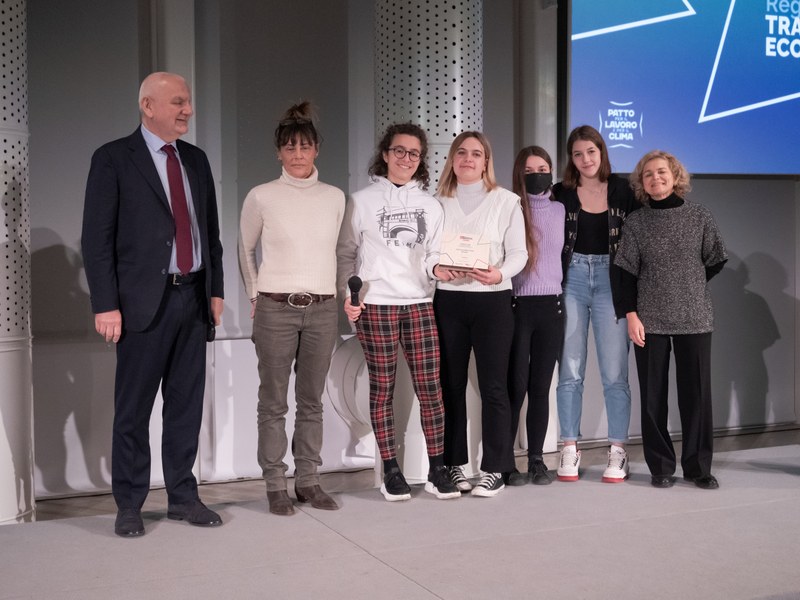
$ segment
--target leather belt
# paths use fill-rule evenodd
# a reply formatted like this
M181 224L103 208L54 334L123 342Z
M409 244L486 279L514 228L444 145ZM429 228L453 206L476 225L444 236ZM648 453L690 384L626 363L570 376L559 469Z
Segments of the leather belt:
M274 293L258 292L258 295L265 297L277 302L283 303L287 303L291 306L297 308L304 308L316 302L317 303L335 298L333 294L325 295L312 294L306 292L284 293Z
M195 283L199 281L203 275L203 270L195 272L191 272L186 274L174 273L176 274L170 273L168 276L168 284L177 286Z

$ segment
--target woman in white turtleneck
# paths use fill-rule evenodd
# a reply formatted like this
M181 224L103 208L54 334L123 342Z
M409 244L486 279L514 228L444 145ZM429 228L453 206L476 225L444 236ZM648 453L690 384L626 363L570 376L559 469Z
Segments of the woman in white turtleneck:
M504 488L502 473L512 471L515 466L510 432L511 414L507 385L508 365L514 326L512 310L512 277L522 270L528 259L523 218L519 196L498 186L495 180L490 143L482 133L469 131L458 135L451 145L436 194L444 210L444 237L462 234L478 235L478 244L489 244L489 264L486 269L456 270L437 267L438 282L434 305L439 332L442 361L442 386L445 415L444 459L454 484L462 491L472 490L473 496L494 497ZM472 350L475 354L482 409L482 442L481 479L474 488L464 475L462 466L468 462L466 396L469 360Z
M402 473L396 457L393 398L397 370L398 348L402 347L419 402L430 467L425 490L440 499L458 498L460 493L450 480L442 457L444 422L440 383L440 358L436 324L432 306L443 217L439 203L425 191L429 182L427 162L427 136L419 126L409 123L391 125L383 136L369 170L373 180L371 185L353 194L348 203L337 249L339 287L345 294L344 308L348 318L356 324L357 335L363 349L370 381L370 417L384 469L384 480L380 491L388 501L410 500L412 492ZM345 286L353 274L363 281L358 305L353 305Z
M239 260L242 279L252 304L253 334L260 380L257 411L258 441L257 458L265 480L270 513L289 517L295 512L287 488L285 455L288 449L285 416L288 411L288 386L294 369L296 410L292 445L295 467L294 483L297 500L322 510L335 510L339 505L320 488L318 470L323 437L321 396L338 332L338 306L335 301L336 283L335 249L345 208L345 198L341 190L320 181L315 164L320 141L309 102L304 102L289 108L275 130L274 145L283 170L280 178L252 188L244 200L240 222ZM256 257L259 245L261 252L260 265Z

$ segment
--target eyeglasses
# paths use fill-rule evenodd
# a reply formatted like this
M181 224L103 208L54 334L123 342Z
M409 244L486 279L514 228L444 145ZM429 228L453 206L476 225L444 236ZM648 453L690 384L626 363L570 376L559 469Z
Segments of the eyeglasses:
M421 153L415 150L408 150L400 146L390 147L388 150L392 152L397 159L403 159L407 154L410 161L414 162L419 161L421 157Z

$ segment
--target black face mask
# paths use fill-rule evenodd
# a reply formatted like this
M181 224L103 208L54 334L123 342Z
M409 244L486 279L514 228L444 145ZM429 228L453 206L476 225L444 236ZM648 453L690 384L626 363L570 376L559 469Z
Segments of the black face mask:
M552 173L545 173L538 172L534 173L525 174L525 185L527 193L533 195L542 195L545 191L549 189L552 184Z

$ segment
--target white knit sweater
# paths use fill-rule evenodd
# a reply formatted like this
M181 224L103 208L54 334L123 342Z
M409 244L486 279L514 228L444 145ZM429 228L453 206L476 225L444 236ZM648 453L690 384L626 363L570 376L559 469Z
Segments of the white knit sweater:
M240 224L239 263L244 285L250 298L256 297L257 291L275 293L307 292L317 294L336 294L336 245L345 207L344 193L337 188L318 181L318 172L315 168L307 179L292 178L284 169L280 178L253 188L246 197L242 209ZM259 238L261 243L261 264L257 265L256 254Z
M503 278L500 283L493 285L484 285L468 278L459 279L449 282L437 281L437 289L456 291L467 291L486 292L510 290L512 286L512 277L522 270L528 258L525 242L525 227L519 197L506 189L499 187L487 192L482 181L473 184L457 186L456 197L444 197L438 198L444 208L445 218L443 235L458 233L479 234L481 242L490 244L489 262L501 272Z

